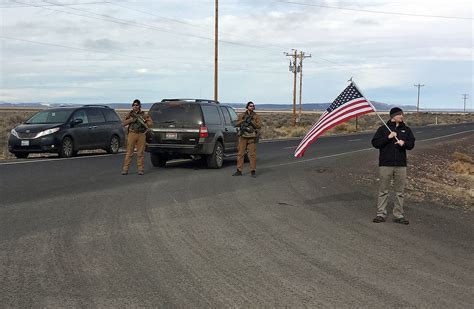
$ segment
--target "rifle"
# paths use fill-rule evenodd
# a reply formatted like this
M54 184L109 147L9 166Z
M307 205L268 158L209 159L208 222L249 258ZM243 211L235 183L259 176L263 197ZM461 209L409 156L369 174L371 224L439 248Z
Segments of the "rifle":
M143 117L132 111L131 114L132 117L136 119L134 120L137 121L148 130L149 129L144 119L143 118Z

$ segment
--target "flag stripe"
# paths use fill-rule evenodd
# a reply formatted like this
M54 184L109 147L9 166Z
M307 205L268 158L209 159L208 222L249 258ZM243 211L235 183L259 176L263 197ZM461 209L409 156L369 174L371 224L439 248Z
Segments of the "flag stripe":
M309 135L305 142L298 147L295 152L295 156L301 156L309 145L318 137L323 133L328 130L339 124L344 122L354 117L373 112L373 110L371 107L367 107L364 109L359 109L349 112L345 113L339 117L329 119L326 123L320 126Z
M337 125L342 123L354 117L375 111L375 110L368 100L363 96L357 88L354 83L351 83L334 101L321 116L318 121L314 124L301 141L294 153L295 157L299 157L303 155L310 144L316 140L321 134Z
M361 100L359 99L351 103L349 102L348 101L347 106L345 105L336 110L331 113L323 114L317 122L313 126L308 132L301 142L301 143L305 142L305 141L309 134L313 131L318 127L325 123L326 119L331 119L338 116L342 113L343 113L347 110L349 110L366 107L366 106L370 106L367 102L366 100Z

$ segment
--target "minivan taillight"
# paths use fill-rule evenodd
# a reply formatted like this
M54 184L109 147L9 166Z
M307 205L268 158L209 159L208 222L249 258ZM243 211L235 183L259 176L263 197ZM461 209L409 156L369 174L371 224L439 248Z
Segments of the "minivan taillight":
M200 138L204 138L208 137L208 128L205 126L201 126L199 130L199 136Z

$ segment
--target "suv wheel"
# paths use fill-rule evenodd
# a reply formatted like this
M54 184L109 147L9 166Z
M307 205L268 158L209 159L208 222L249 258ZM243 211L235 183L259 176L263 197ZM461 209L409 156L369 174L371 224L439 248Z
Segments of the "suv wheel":
M168 159L166 156L167 155L161 155L153 153L150 154L151 161L153 166L158 167L163 167L165 166Z
M106 149L107 153L111 154L115 154L118 153L120 146L120 141L117 135L113 135L110 141L109 145Z
M18 152L14 153L15 157L21 159L19 158L23 159L28 157L29 153L22 152L18 153L16 153Z
M59 156L63 158L68 158L73 156L74 152L74 147L73 140L69 137L65 137L62 142L61 145L59 153Z
M215 145L214 150L212 154L207 156L206 159L207 166L208 168L217 169L222 167L224 158L224 150L221 142L217 141Z

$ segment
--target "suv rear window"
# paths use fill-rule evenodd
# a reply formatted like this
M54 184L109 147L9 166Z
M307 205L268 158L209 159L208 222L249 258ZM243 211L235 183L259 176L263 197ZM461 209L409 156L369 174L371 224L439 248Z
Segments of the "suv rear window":
M209 106L203 105L202 107L206 125L215 125L220 124L222 123L221 118L219 114L219 112L216 106Z
M199 104L184 102L165 102L161 103L156 103L150 108L149 113L152 118L155 125L173 125L181 127L194 127L198 126L202 124L202 116Z

